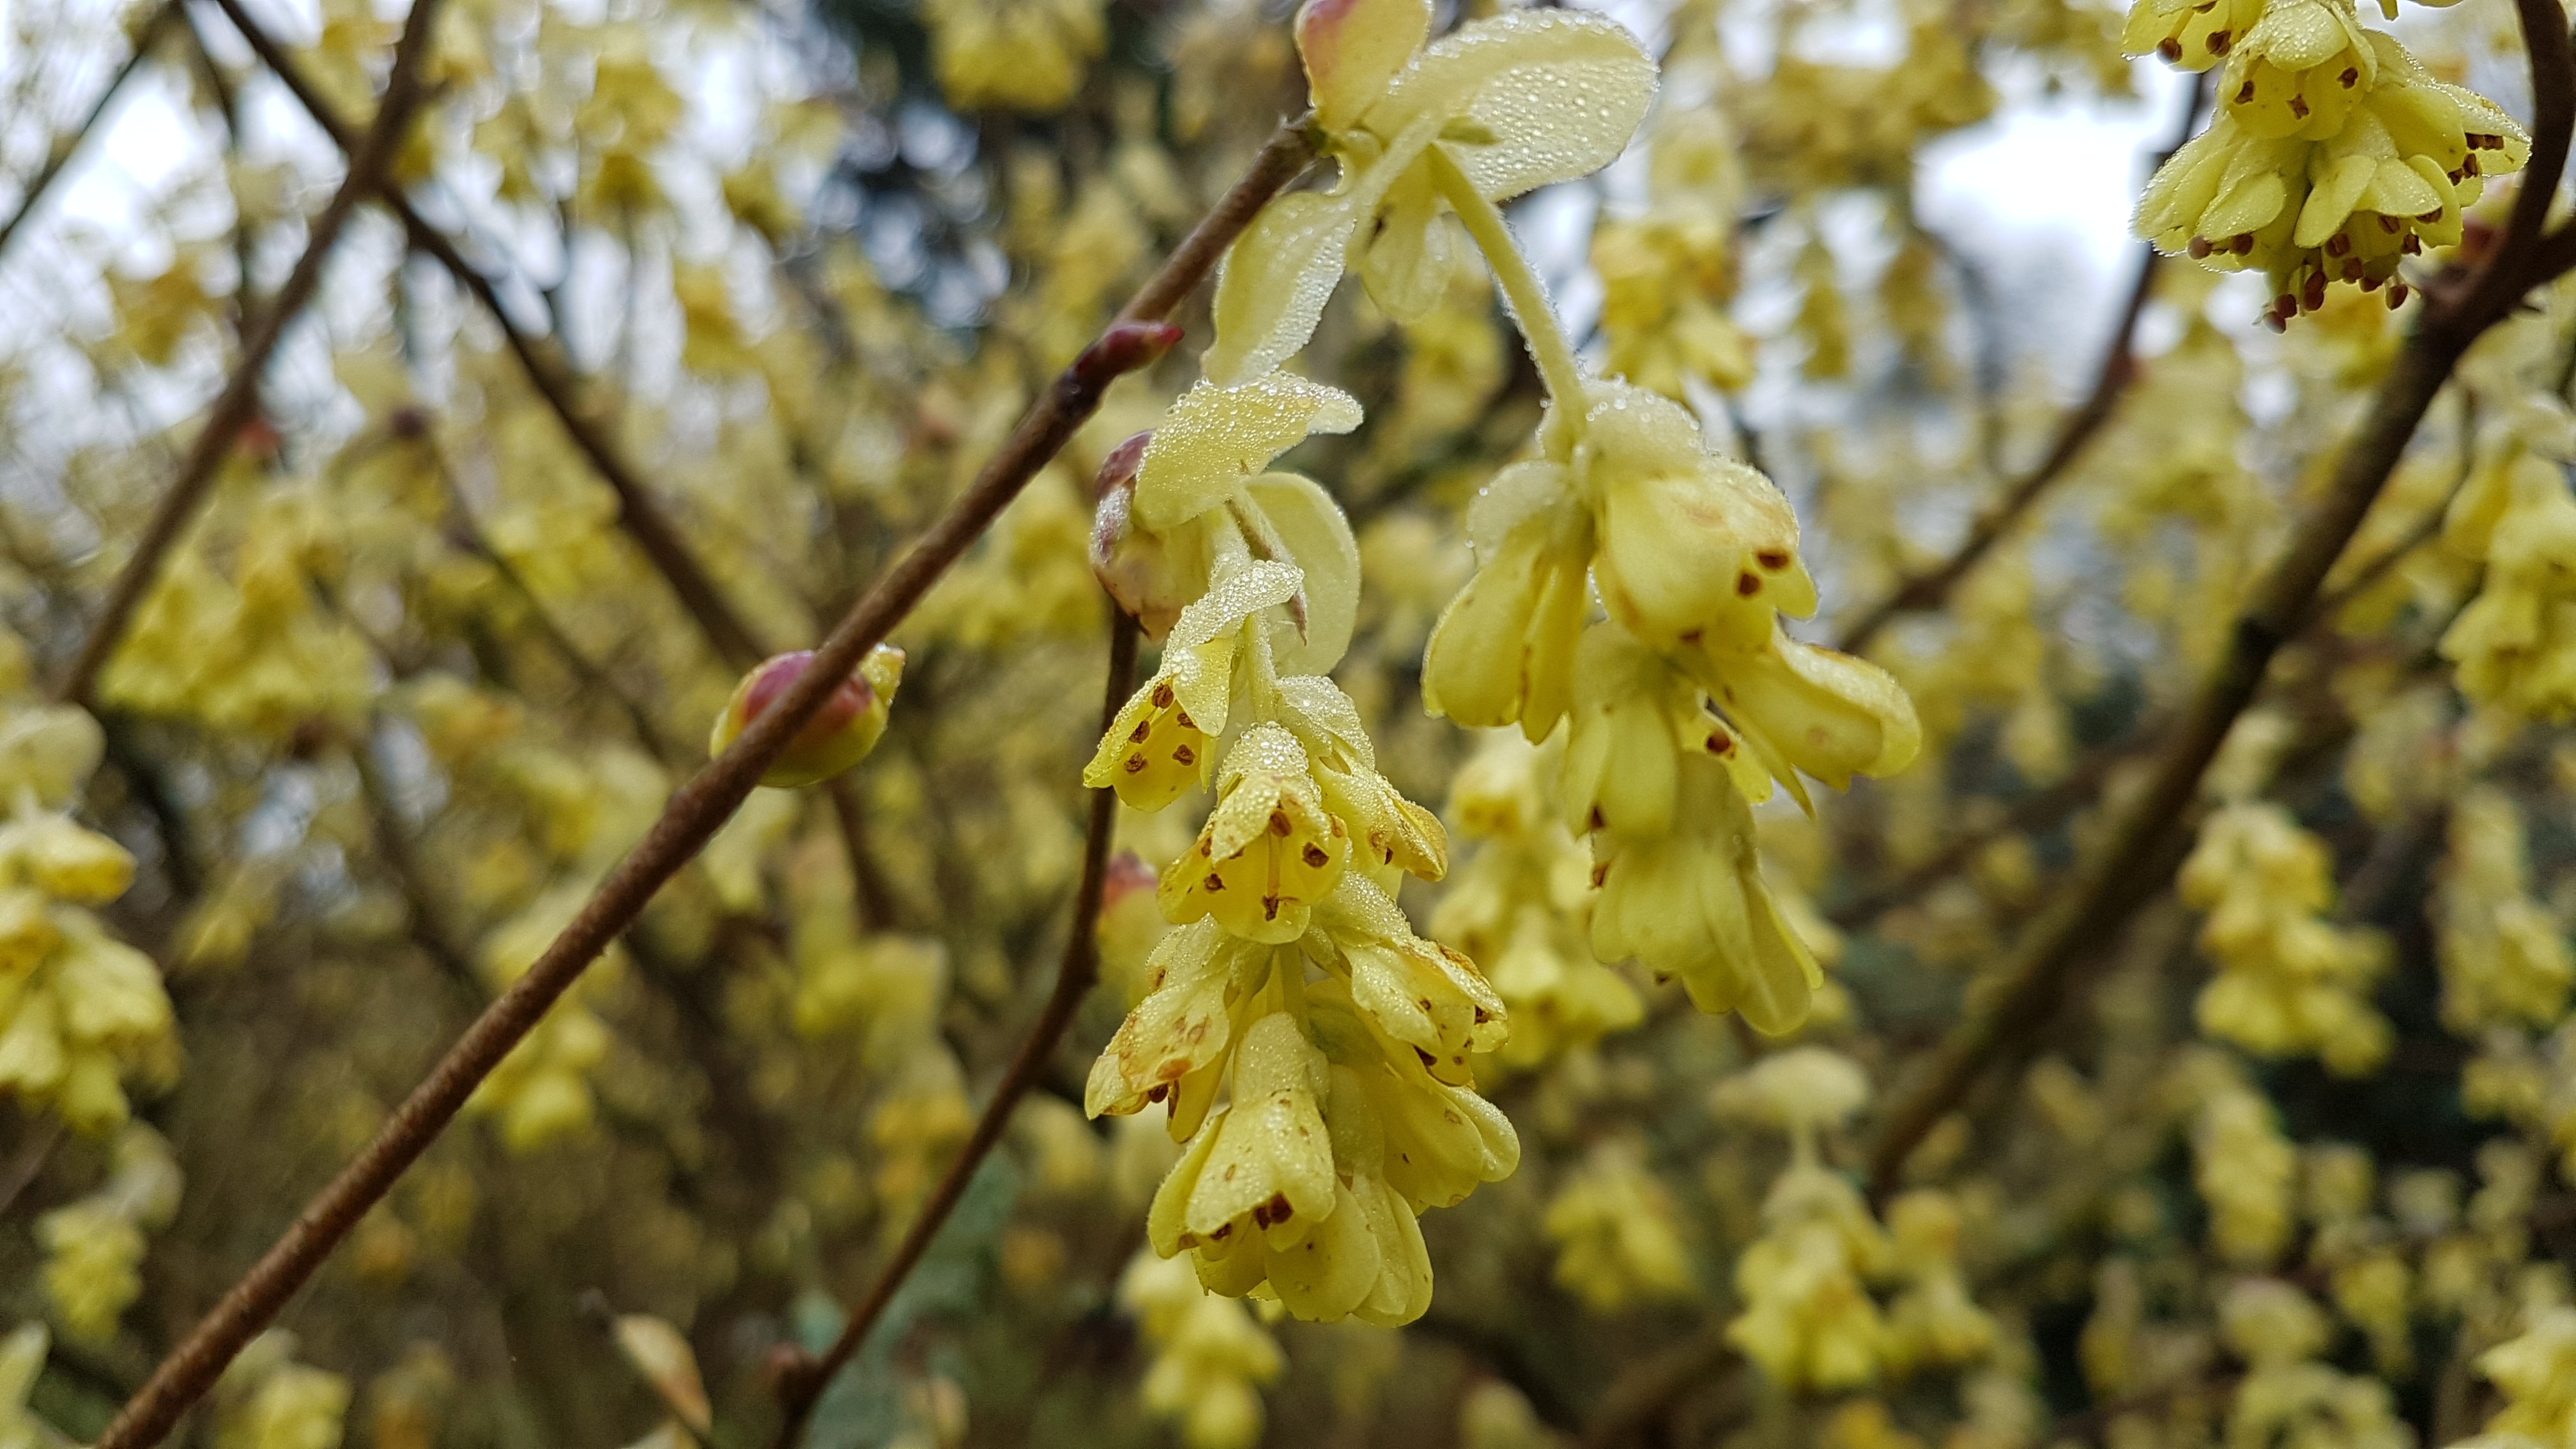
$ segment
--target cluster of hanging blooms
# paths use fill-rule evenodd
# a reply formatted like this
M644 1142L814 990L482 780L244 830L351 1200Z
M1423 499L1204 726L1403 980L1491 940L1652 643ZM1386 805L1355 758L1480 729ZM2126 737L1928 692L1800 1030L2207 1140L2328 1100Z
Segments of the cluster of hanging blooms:
M1606 1313L1640 1300L1690 1298L1697 1282L1671 1196L1649 1169L1642 1143L1625 1137L1600 1142L1551 1199L1541 1225L1559 1249L1553 1279L1597 1313Z
M94 1345L112 1341L120 1318L142 1290L141 1264L147 1248L146 1233L166 1227L178 1208L182 1187L182 1175L161 1135L139 1123L129 1123L116 1135L107 1179L94 1191L46 1214L37 1224L37 1236L47 1251L42 1280L54 1314L70 1340Z
M2443 541L2447 550L2484 564L2482 587L2440 640L2441 655L2455 664L2458 687L2472 701L2526 718L2557 722L2576 717L2576 581L2566 564L2576 553L2576 498L2570 498L2565 466L2576 457L2576 422L2557 399L2537 393L2518 399L2503 431L2452 503L2444 521Z
M2123 39L2130 54L2153 53L2191 73L2217 68L2215 120L2160 168L2137 209L2136 230L2167 253L2184 253L2217 270L2261 269L2275 297L2263 317L2277 331L2293 316L2323 308L2329 286L2342 282L2385 292L2392 309L2410 292L2400 273L2403 259L2462 242L2464 210L2480 198L2484 178L2519 171L2531 151L2526 132L2483 95L2434 79L2393 35L2364 27L2351 0L2134 0ZM2395 0L2381 0L2387 18L2396 18Z
M1187 1449L1248 1449L1260 1441L1266 1418L1259 1388L1280 1376L1286 1361L1275 1340L1243 1303L1209 1292L1185 1258L1163 1258L1149 1249L1138 1253L1120 1278L1117 1294L1120 1305L1136 1316L1155 1354L1142 1383L1142 1400L1149 1413L1173 1423Z
M1947 1194L1924 1188L1892 1201L1884 1229L1850 1180L1824 1163L1819 1137L1840 1127L1868 1101L1868 1082L1855 1062L1821 1047L1799 1047L1770 1056L1716 1088L1711 1104L1720 1116L1766 1125L1787 1135L1791 1158L1761 1203L1763 1233L1739 1258L1734 1277L1745 1308L1727 1327L1727 1338L1783 1387L1810 1392L1848 1391L1925 1367L1967 1365L1989 1357L1998 1343L1997 1325L1971 1298L1957 1255L1962 1228L1959 1209ZM1873 1282L1892 1285L1894 1294L1885 1307L1870 1293Z
M158 967L148 956L110 937L91 911L122 896L134 878L135 860L121 845L75 821L69 813L101 759L104 740L98 723L79 708L41 704L27 697L27 659L14 635L0 638L0 781L0 1000L0 1094L55 1115L85 1135L107 1135L126 1121L130 1110L124 1083L132 1077L167 1078L177 1067L171 1008Z

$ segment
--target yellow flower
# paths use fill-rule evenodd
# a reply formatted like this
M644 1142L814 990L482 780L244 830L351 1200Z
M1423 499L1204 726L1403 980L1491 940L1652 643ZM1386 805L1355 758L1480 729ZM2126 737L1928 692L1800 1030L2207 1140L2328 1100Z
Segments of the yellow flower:
M1162 809L1208 775L1215 739L1223 734L1230 716L1236 657L1259 611L1287 602L1299 588L1299 572L1285 564L1259 560L1237 569L1182 612L1165 644L1161 667L1115 715L1083 777L1091 788L1114 788L1129 807L1149 811Z
M1247 731L1228 756L1219 779L1219 803L1203 827L1194 850L1163 876L1157 892L1167 918L1180 925L1211 915L1228 931L1260 942L1287 943L1304 934L1311 909L1338 881L1351 849L1345 822L1327 812L1304 750L1286 729L1266 722Z
M1063 109L1079 92L1088 62L1100 54L1108 39L1100 0L926 0L921 17L930 30L941 87L952 104L962 110L997 108L1043 113Z
M1479 567L1441 615L1424 655L1422 691L1426 709L1469 727L1494 727L1518 722L1532 743L1546 738L1569 705L1577 647L1590 607L1588 572L1596 540L1592 516L1573 502L1567 470L1556 464L1532 461L1506 468L1479 494L1468 520Z

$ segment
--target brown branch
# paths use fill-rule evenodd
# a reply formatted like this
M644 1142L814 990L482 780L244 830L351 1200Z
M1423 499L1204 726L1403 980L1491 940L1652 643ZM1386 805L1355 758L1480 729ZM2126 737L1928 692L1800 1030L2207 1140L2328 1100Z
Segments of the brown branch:
M579 385L551 348L522 329L509 315L492 280L466 260L446 234L428 223L388 177L376 189L405 228L410 246L434 258L473 296L494 320L536 391L552 410L577 448L619 500L618 520L722 658L737 668L747 667L771 653L737 614L611 435L609 424L582 406ZM316 124L345 152L354 149L357 133L312 84L293 59L244 9L240 0L214 0L256 56L281 82Z
M2457 358L2477 334L2446 309L2429 308L2383 385L2360 435L2346 448L2330 491L2288 551L2266 574L2235 621L2229 649L2205 677L2193 702L2169 736L2150 778L2070 889L2036 920L2000 969L1978 984L1962 1018L1938 1048L1929 1072L1893 1104L1871 1157L1873 1187L1882 1196L1894 1187L1910 1154L1928 1132L1963 1099L1987 1069L2054 1018L2079 963L2119 931L2138 907L2158 892L2207 768L2236 719L2256 696L2272 657L2310 618L2319 586L2374 501Z
M1660 1411L1687 1391L1708 1384L1736 1357L1722 1320L1713 1320L1693 1335L1631 1365L1605 1389L1579 1441L1583 1449L1615 1449L1640 1436Z
M797 682L726 751L677 790L658 820L542 955L477 1019L364 1148L161 1364L100 1438L95 1449L144 1449L155 1444L445 1128L468 1097L610 942L631 926L657 891L693 859L757 784L765 770L861 660L906 615L1093 412L1111 381L1158 358L1178 333L1157 321L1193 289L1270 198L1307 168L1318 150L1303 120L1282 126L1239 182L1183 242L1110 328L1055 380L969 487L912 547L892 564L827 638Z
M1081 874L1068 936L1054 987L1038 1017L1020 1043L971 1134L836 1339L819 1358L798 1358L779 1378L782 1420L773 1443L776 1449L794 1449L824 1389L857 1352L964 1193L975 1172L999 1140L1017 1106L1049 1061L1098 975L1097 933L1118 802L1113 790L1092 790ZM1112 608L1113 624L1101 725L1105 731L1132 688L1140 630L1123 610Z
M66 136L58 137L41 166L28 182L14 210L0 224L0 253L4 253L9 243L37 209L50 188L101 123L117 96L145 61L156 41L177 12L177 0L167 0L148 17L133 39L133 47L77 127Z
M1901 583L1884 598L1866 608L1842 632L1833 647L1845 653L1860 653L1900 614L1938 609L1950 593L2060 480L2109 421L2138 370L2133 348L2135 334L2163 260L2154 245L2142 246L2132 286L2104 350L2092 390L2076 411L2068 416L2045 457L1982 512L1959 547L1940 564ZM2188 90L2183 117L2172 149L2178 149L2193 134L2207 79L2197 76Z
M263 371L288 327L313 297L330 256L359 201L378 188L426 94L423 71L442 0L416 0L396 48L384 95L363 141L352 149L343 182L310 226L306 248L272 302L246 336L239 359L82 644L58 693L61 700L91 705L98 678L169 552L210 492L238 436L259 411Z
M2468 280L2458 302L2459 314L2481 330L2512 309L2529 289L2567 269L2576 256L2560 258L2569 228L2545 237L2542 230L2569 159L2571 128L2576 128L2576 54L2571 53L2568 15L2557 0L2514 0L2526 48L2534 99L2532 146L2507 223L2488 251L2485 263Z

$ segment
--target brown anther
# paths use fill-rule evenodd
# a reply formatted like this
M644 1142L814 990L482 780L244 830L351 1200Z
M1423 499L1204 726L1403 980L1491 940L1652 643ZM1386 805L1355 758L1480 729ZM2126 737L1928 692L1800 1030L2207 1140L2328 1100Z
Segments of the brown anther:
M2324 303L2328 280L2322 272L2311 272L2301 292L2302 311L2314 311L2320 309Z
M1437 1059L1429 1052L1422 1049L1417 1046L1414 1049L1419 1059L1426 1068L1434 1066Z
M1780 571L1789 567L1792 561L1792 555L1786 550L1763 550L1756 553L1756 561L1759 566L1768 571Z
M1285 836L1291 833L1293 826L1283 810L1274 809L1269 816L1268 827L1273 835Z
M1140 722L1131 733L1130 738L1131 743L1140 743L1146 740L1151 735L1151 727L1150 722Z
M2308 119L2311 110L2303 97L2294 94L2289 100L2289 107L2295 118L2302 120Z
M2438 224L2442 219L2443 213L2439 207L2418 216L2417 221L2424 224Z
M2231 241L2230 247L2233 252L2239 255L2249 254L2254 244L2254 235L2250 232L2244 232L2236 235Z
M2476 176L2481 174L2480 160L2474 153L2463 157L2461 169L2465 176Z
M1176 712L1175 719L1177 724L1184 729L1195 730L1196 726L1187 711L1185 709Z
M2338 232L2327 240L2324 249L2328 256L2341 257L2351 250L2351 242L2345 234Z
M1318 844L1310 843L1303 848L1302 859L1309 868L1321 869L1329 863L1330 856Z
M1274 895L1263 898L1265 920L1276 921L1280 907L1280 899Z
M2409 288L2403 280L2392 282L2386 295L2387 307L2392 311L2399 309L2409 297Z
M2169 63L2178 62L2182 54L2182 48L2178 39L2169 37L2158 42L2156 49L2160 57Z
M1187 744L1175 747L1172 756L1174 761L1185 766L1195 765L1197 757L1193 748Z
M2240 105L2251 104L2256 94L2256 85L2249 79L2241 87L2235 98L2235 102Z
M2207 37L2206 43L2209 53L2215 56L2226 56L2232 45L2232 31L2221 30L2213 32Z
M2338 75L2338 81L2341 86L2348 89L2357 85L2359 78L2357 67L2348 66Z
M1597 803L1590 808L1587 818L1587 829L1593 831L1598 831L1606 828L1606 818L1600 806Z
M2383 214L2378 216L2378 223L2383 232L2394 234L2401 229L2402 223L2398 218Z
M1749 571L1740 573L1735 586L1736 593L1743 597L1751 597L1760 591L1763 584L1757 575Z
M1141 772L1147 768L1147 762L1142 754L1128 756L1123 765L1124 773L1133 774Z
M1157 708L1170 708L1176 698L1172 685L1167 681L1157 685L1151 697L1153 705Z
M2212 246L2206 238L2195 236L2190 239L2187 248L2187 253L2194 260L2204 259L2211 254Z
M1730 754L1735 747L1735 741L1729 733L1723 730L1714 730L1704 740L1705 749L1710 753L1722 756Z
M1146 1091L1145 1095L1147 1103L1160 1103L1166 1099L1170 1091L1170 1086L1166 1083L1157 1083Z
M1219 893L1226 887L1219 873L1211 872L1202 882L1203 889L1210 893Z
M2346 258L2343 262L2340 274L2341 279L2347 281L2357 281L2363 275L2364 265L2362 261L2357 258Z
M2403 254L2412 256L2421 254L2422 246L2420 237L2410 233L2405 239L2401 249Z

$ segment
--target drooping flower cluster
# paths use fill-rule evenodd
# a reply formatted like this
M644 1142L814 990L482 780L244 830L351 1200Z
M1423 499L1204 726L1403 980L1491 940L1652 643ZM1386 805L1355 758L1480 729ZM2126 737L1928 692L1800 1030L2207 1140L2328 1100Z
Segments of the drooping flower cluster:
M2576 555L2576 498L2571 498L2565 464L2576 455L2576 425L2553 397L2523 400L2498 450L2472 473L2444 519L2443 543L2451 550L2486 565L2479 593L2440 639L2441 655L2455 664L2458 687L2470 700L2526 718L2561 722L2576 715L2576 580L2566 562Z
M2530 894L2530 871L2522 820L2511 799L2495 787L2481 786L2467 792L2450 806L2449 847L2435 901L2445 1024L2464 1037L2498 1025L2545 1027L2564 1019L2576 966L2559 923Z
M1640 1142L1615 1138L1598 1145L1550 1199L1541 1225L1558 1248L1554 1280L1596 1312L1608 1312L1640 1300L1687 1298L1697 1289L1690 1254L1682 1239L1671 1197L1647 1168Z
M1270 205L1232 249L1219 283L1206 379L1175 403L1146 443L1114 453L1104 469L1093 556L1104 583L1164 644L1161 666L1114 719L1085 778L1150 811L1212 779L1218 799L1192 847L1160 873L1156 895L1174 930L1148 960L1148 992L1095 1065L1085 1103L1096 1115L1163 1103L1188 1150L1156 1196L1147 1226L1159 1253L1192 1252L1202 1281L1222 1293L1265 1292L1302 1317L1409 1322L1429 1305L1430 1267L1414 1215L1511 1172L1520 1150L1509 1122L1474 1091L1472 1057L1505 1043L1505 1003L1470 960L1416 936L1391 896L1403 874L1439 879L1448 854L1439 821L1384 781L1355 705L1322 674L1342 656L1356 612L1358 551L1337 505L1309 479L1265 469L1310 433L1348 431L1361 416L1349 397L1274 369L1304 345L1348 264L1391 315L1418 318L1446 293L1458 219L1503 275L1525 324L1553 330L1493 203L1604 164L1626 144L1652 93L1653 67L1622 29L1590 15L1527 12L1474 23L1426 46L1432 10L1423 0L1317 0L1299 12L1297 37L1340 182L1329 191L1294 193ZM1585 583L1580 565L1566 583L1579 611Z
M1704 1011L1740 1010L1757 1029L1780 1034L1802 1023L1822 974L1762 880L1750 810L1780 787L1807 804L1802 771L1840 789L1856 772L1887 774L1911 760L1920 732L1905 693L1873 665L1788 638L1777 615L1812 613L1816 591L1797 555L1797 522L1782 494L1756 471L1704 451L1697 422L1670 400L1616 383L1575 382L1584 412L1560 397L1541 433L1549 455L1511 466L1480 495L1470 521L1480 567L1443 617L1425 658L1425 703L1465 725L1517 724L1534 740L1569 722L1560 786L1565 817L1591 836L1597 887L1591 945L1605 961L1635 956L1661 975L1679 975ZM1611 618L1591 622L1589 585L1597 586Z
M1453 872L1432 921L1434 932L1486 965L1491 982L1509 1010L1514 1029L1496 1055L1509 1068L1536 1067L1640 1022L1643 1000L1618 970L1595 959L1585 938L1589 864L1578 842L1565 830L1542 781L1554 775L1561 746L1532 747L1517 731L1494 731L1454 778L1449 816L1454 832L1476 843Z
M2189 72L2219 67L2216 119L2160 168L2139 204L2135 229L2167 253L2184 253L2217 270L2263 270L2275 297L2264 317L2277 331L2293 316L2322 308L2329 285L2350 282L2369 292L2385 286L2392 309L2409 294L2399 269L2405 258L2462 241L2464 209L2479 199L2484 178L2520 170L2531 150L2525 131L2482 95L2435 79L2394 36L2362 26L2352 0L2134 0L2124 39L2131 54L2153 53Z
M2323 842L2300 827L2288 811L2272 804L2245 800L2214 811L2201 827L2199 843L2182 868L2177 884L2183 902L2208 913L2200 944L2219 969L2198 999L2197 1016L2203 1032L2266 1056L2318 1054L2334 1072L2365 1075L2386 1057L2393 1036L2389 1023L2368 1000L2369 987L2385 970L2389 952L2377 933L2336 925L2324 915L2333 898L2332 860Z
M112 1340L123 1312L142 1291L140 1268L148 1232L166 1226L177 1210L182 1187L180 1172L160 1134L138 1123L128 1123L115 1140L109 1177L92 1193L47 1213L37 1224L37 1235L47 1251L43 1282L55 1318L71 1341L94 1344Z
M1184 1258L1162 1258L1149 1250L1137 1253L1120 1278L1117 1293L1120 1305L1137 1316L1155 1355L1144 1376L1142 1395L1147 1411L1174 1423L1187 1449L1247 1449L1261 1439L1265 1416L1259 1389L1279 1376L1285 1360L1274 1339L1243 1304L1208 1291Z
M73 820L68 813L100 760L104 743L98 724L81 709L41 705L19 696L0 706L0 906L0 1091L94 1136L108 1133L128 1119L127 1078L164 1076L176 1065L171 1006L152 959L109 936L91 910L121 896L133 879L135 861L121 845ZM10 694L24 689L24 660L14 638L6 638Z
M2249 1366L2230 1407L2227 1432L2231 1444L2332 1444L2360 1449L2407 1449L2416 1442L2412 1430L2398 1417L2393 1393L2378 1379L2343 1373L2321 1360L2332 1330L2325 1316L2299 1287L2277 1279L2253 1278L2231 1285L2220 1305L2221 1330L2228 1347Z

